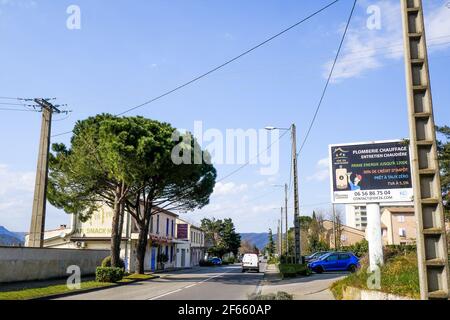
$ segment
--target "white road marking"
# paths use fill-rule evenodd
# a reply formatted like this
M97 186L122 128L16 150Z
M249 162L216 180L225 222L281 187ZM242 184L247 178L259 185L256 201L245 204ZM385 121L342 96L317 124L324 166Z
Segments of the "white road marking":
M178 289L173 291L157 296L149 299L147 300L156 300L165 296L170 295L174 293L176 293L182 291L182 289Z
M213 279L217 278L226 274L232 271L232 270L225 272L211 277L206 279L199 282L194 283L183 288L168 292L164 294L153 297L146 300L157 300L161 298L172 294L177 293L185 289L187 289L195 286L209 281Z

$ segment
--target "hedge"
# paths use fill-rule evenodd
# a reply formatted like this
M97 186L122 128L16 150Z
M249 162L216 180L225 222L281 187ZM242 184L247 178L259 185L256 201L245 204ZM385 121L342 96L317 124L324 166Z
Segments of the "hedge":
M311 272L307 266L308 265L302 264L280 264L279 267L280 273L282 274L283 278L295 277L300 275L304 276L308 276L312 273Z
M109 256L104 259L103 260L101 264L102 267L111 267L111 256ZM121 268L125 269L125 264L123 260L124 259L119 258L118 267Z
M97 267L96 270L96 281L99 282L108 282L112 283L120 281L124 276L124 269L120 268L104 267Z

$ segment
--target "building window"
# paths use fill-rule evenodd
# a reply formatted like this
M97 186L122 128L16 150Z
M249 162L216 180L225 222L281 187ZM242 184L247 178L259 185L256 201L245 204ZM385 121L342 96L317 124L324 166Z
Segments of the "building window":
M172 245L170 248L170 261L172 264L173 258L173 253L174 253L173 249L174 249Z
M399 228L399 236L402 237L406 237L406 229L404 228Z
M174 234L174 220L171 220L171 235L173 238Z
M169 218L166 218L166 236L169 236Z
M165 246L165 254L168 258L169 256L169 250L168 246Z
M403 215L399 215L398 218L398 222L400 223L404 223L405 221L405 216Z
M159 234L159 229L160 221L160 217L161 216L157 215L156 233Z
M151 216L150 219L150 233L153 233L153 216Z

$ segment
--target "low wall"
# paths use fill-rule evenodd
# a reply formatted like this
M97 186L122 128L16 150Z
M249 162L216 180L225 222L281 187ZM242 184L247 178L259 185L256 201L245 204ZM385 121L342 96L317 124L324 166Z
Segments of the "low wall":
M109 250L86 250L64 249L37 248L0 247L0 283L53 279L58 278L68 277L67 268L72 265L80 266L82 276L95 274L96 267L100 265L102 260L109 255Z
M400 296L382 292L373 290L365 290L352 287L346 287L343 292L343 300L414 300L414 299L407 297Z

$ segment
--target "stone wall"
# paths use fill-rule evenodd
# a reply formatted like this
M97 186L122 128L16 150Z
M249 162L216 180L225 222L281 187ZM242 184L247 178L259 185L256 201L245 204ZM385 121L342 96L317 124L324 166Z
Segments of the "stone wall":
M68 277L67 268L73 265L79 266L81 271L81 276L91 275L95 274L96 267L100 265L102 260L109 255L109 250L86 250L64 249L37 248L0 247L0 283L18 282L22 281L43 280Z

